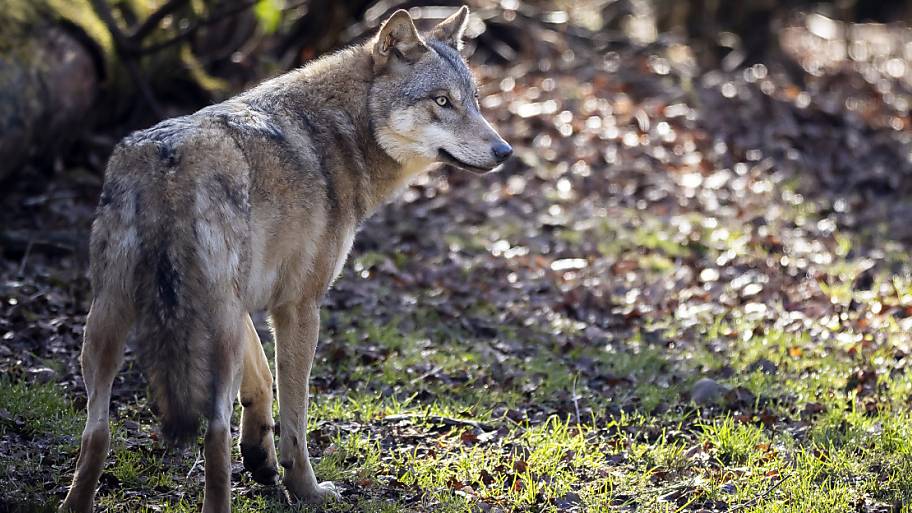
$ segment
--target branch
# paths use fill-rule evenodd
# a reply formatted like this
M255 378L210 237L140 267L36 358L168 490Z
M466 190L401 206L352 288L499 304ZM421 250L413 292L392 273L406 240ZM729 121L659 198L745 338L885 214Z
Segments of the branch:
M360 19L371 5L376 2L372 0L353 0L346 2L340 2L333 0L310 1L307 13L293 23L287 34L280 39L274 52L274 56L281 61L293 49L297 49L305 45L315 45L317 53L321 53L333 47L338 41L339 37L350 22ZM298 55L296 51L294 60L297 62Z
M142 71L136 60L129 58L124 58L124 64L133 81L134 81L144 99L155 116L159 118L164 118L164 112L161 108L153 92L151 87L142 75Z
M166 40L133 50L136 55L147 55L160 51L183 41L190 37L199 29L218 22L238 14L258 3L258 0L248 0L238 5L204 19L199 19L176 35Z
M187 3L187 0L169 0L153 13L129 35L125 34L116 21L107 0L90 0L92 8L112 35L117 54L123 57L124 65L146 103L157 117L163 117L163 112L158 103L150 86L143 76L138 61L142 56L157 52L185 40L194 34L198 29L239 13L256 4L258 0L247 0L238 5L205 19L198 20L172 38L145 47L141 46L142 40L157 28L162 19Z
M91 0L91 6L110 32L114 41L116 53L123 57L124 65L139 91L150 108L157 117L162 117L162 112L150 87L143 77L139 66L133 58L131 50L135 48L134 41L125 36L116 21L106 0Z
M147 19L128 36L135 44L139 44L146 36L156 29L161 20L187 3L187 0L168 0L168 1L147 17Z
M115 46L119 53L122 49L129 47L132 43L125 35L118 25L106 0L89 0L93 9L98 16L112 35Z

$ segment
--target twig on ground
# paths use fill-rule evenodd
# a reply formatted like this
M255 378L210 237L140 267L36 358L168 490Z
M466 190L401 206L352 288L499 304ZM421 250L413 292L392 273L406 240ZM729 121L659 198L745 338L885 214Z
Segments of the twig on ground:
M740 503L729 510L729 512L735 512L756 505L761 500L767 497L792 476L790 475L784 477L768 488L761 494L746 502Z
M79 249L85 238L70 231L62 230L44 231L40 226L33 230L16 230L0 231L0 245L7 253L20 254L27 252L33 255L37 252L49 255L71 253Z
M23 275L34 243L34 239L31 234L26 246L25 251L19 265L17 275L22 276Z
M197 456L193 464L190 469L186 475L186 479L189 479L191 475L197 467L198 467L202 460L202 451L197 451Z
M411 385L421 382L432 376L436 374L442 370L439 366L436 366L429 371L417 377L412 379L410 382Z
M380 422L395 422L403 420L412 420L417 419L432 423L456 426L467 426L489 431L493 430L492 426L488 424L466 419L460 419L436 415L410 414L397 414L384 417Z
M576 390L578 375L573 379L572 389L571 393L575 411L577 425L580 425L580 414L578 401L579 397L577 395Z

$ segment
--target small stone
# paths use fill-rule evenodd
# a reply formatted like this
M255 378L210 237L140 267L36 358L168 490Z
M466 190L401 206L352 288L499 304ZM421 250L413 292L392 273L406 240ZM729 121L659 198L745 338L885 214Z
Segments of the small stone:
M701 271L699 275L700 281L705 282L714 282L719 280L720 274L718 270L713 268L706 268Z
M563 509L569 508L581 502L581 499L578 493L572 491L567 493L563 496L554 499L554 504L560 508Z
M750 373L754 372L758 370L765 374L772 375L776 375L778 372L778 366L770 360L763 358L761 358L749 365L746 370Z
M754 405L757 399L755 395L748 389L742 386L739 386L725 393L726 405L731 408L750 407Z
M720 399L727 391L726 387L722 386L714 380L709 378L702 378L694 384L691 393L691 399L699 405L708 405L717 403Z

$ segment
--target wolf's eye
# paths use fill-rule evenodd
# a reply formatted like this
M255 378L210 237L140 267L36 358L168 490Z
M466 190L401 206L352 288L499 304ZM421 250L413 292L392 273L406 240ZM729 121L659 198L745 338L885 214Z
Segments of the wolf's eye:
M450 100L445 96L440 95L434 98L435 103L440 106L442 107L446 107L450 106Z

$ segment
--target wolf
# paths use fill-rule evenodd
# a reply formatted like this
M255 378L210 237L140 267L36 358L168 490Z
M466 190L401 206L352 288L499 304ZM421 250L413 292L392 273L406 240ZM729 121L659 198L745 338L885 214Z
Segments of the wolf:
M331 482L318 482L310 461L306 437L309 377L317 345L320 301L341 271L360 223L418 175L440 161L477 173L490 172L511 155L512 149L480 113L476 83L460 52L469 13L465 6L427 32L420 33L406 10L395 11L372 38L280 76L224 102L129 135L115 149L109 161L91 237L89 265L94 298L86 321L81 360L89 410L72 484L60 512L91 512L95 491L110 445L109 406L112 383L121 365L127 339L133 346L149 380L166 439L176 442L194 440L205 421L203 512L230 512L230 425L234 396L242 403L240 448L245 468L261 483L276 484L283 466L282 482L291 500L317 504L340 495ZM281 430L277 455L273 432L273 378L249 312L264 309L269 313L276 344L276 372Z

